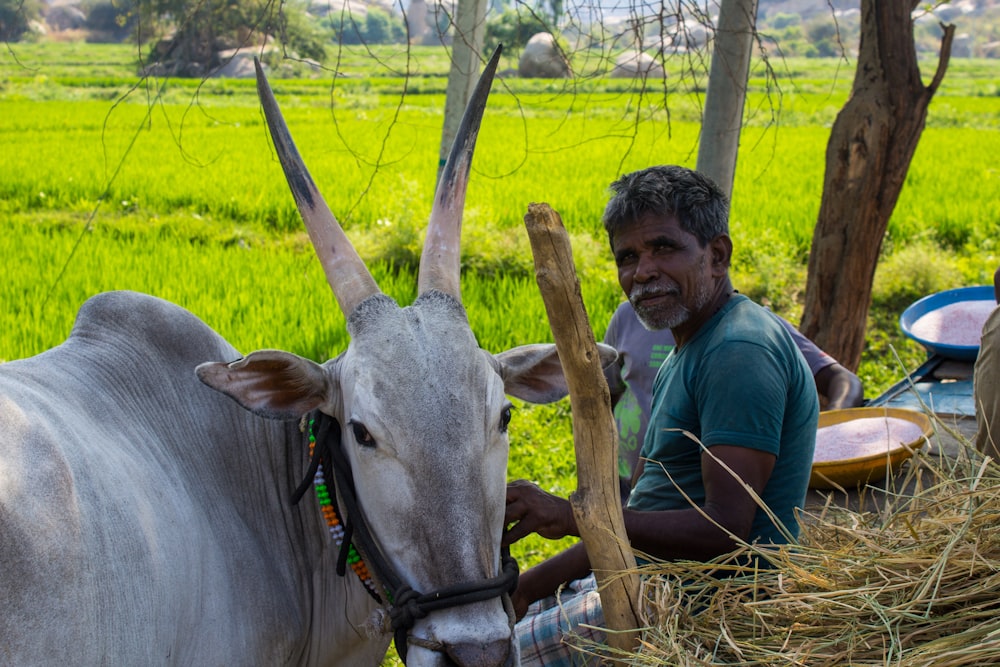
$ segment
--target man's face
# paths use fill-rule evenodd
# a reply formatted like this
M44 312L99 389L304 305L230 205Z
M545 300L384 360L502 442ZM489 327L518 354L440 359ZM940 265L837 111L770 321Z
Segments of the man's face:
M678 328L707 307L712 298L715 282L711 270L710 245L702 249L695 236L683 230L675 216L647 214L637 222L618 231L612 243L612 248L618 271L619 282L643 325L649 329Z

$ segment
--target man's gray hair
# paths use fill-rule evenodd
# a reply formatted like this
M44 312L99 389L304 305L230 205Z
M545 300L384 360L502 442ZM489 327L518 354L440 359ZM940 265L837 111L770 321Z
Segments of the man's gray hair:
M658 165L624 175L611 184L612 196L606 207L603 217L603 223L611 244L618 230L635 224L647 214L676 216L683 230L695 236L702 247L721 234L728 234L729 201L725 193L710 178L693 170L675 165Z

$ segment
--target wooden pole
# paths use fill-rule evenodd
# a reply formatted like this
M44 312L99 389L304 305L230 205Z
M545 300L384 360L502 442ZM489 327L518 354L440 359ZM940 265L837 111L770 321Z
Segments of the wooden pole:
M607 642L612 648L631 653L638 649L638 615L639 578L635 571L636 562L625 531L617 471L617 432L612 414L609 388L605 379L594 335L583 303L568 235L558 214L545 203L531 203L525 220L534 258L536 276L569 390L573 420L573 433L577 467L578 487L569 499L597 581L608 634Z

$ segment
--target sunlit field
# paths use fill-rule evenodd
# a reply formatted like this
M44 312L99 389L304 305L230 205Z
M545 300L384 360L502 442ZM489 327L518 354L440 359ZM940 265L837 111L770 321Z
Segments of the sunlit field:
M4 278L0 285L0 360L29 356L63 341L81 302L100 290L132 289L159 295L190 309L242 350L278 346L323 361L347 346L342 318L309 247L267 135L252 80L140 80L130 47L76 44L11 45L0 56L0 220ZM502 78L496 81L479 137L464 222L463 296L481 346L495 352L520 343L551 340L522 221L528 202L548 202L561 214L572 239L586 305L598 340L620 296L600 222L608 183L622 173L656 163L695 164L702 89L696 76L668 82L668 90L642 92L629 82L592 77L573 83ZM440 51L416 50L409 81L353 53L303 78L273 77L272 84L307 166L384 290L404 303L413 298L413 278L438 167L447 59ZM869 397L877 395L902 374L896 355L912 370L925 354L898 331L898 315L907 304L931 291L992 281L1000 224L1000 71L986 62L953 60L930 117L884 243L861 374ZM799 319L809 245L819 207L828 129L851 89L852 63L804 60L774 64L776 79L765 79L761 65L755 66L733 197L736 286L795 322ZM568 401L545 407L519 406L512 425L511 477L528 477L565 496L575 485ZM540 540L526 540L516 555L526 566L559 547Z

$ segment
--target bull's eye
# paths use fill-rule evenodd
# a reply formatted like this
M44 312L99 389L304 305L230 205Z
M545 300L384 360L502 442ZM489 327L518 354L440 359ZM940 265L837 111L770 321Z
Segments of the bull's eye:
M351 421L350 424L352 428L356 442L363 447L375 447L376 443L373 437L364 425L359 422Z
M510 423L512 415L512 405L508 405L502 410L499 426L501 432L507 432L509 423Z

